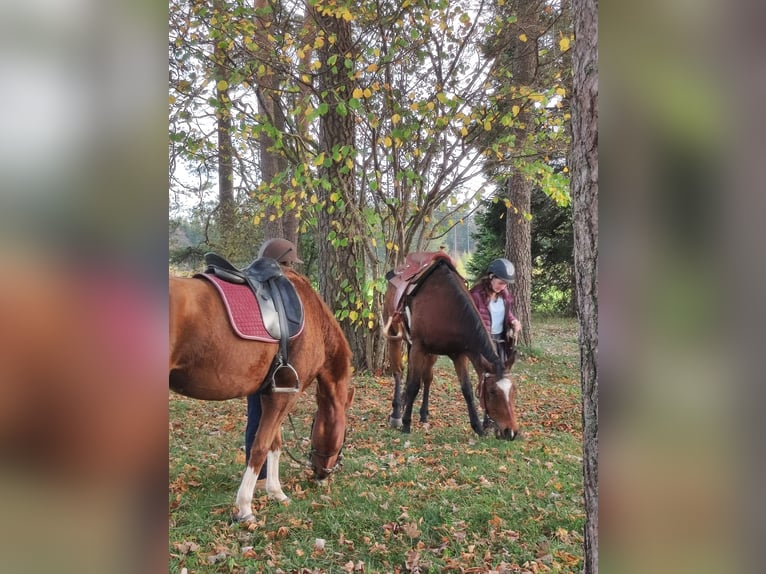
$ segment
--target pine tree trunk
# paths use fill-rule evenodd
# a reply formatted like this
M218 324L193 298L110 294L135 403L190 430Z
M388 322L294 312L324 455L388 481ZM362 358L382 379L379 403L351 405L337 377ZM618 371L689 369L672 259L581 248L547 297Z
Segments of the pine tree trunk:
M598 570L598 367L597 358L598 336L598 288L597 273L598 251L598 111L597 0L573 0L575 39L573 59L574 75L572 106L572 123L571 184L574 212L575 264L583 409L583 470L586 512L584 573L597 574Z
M259 113L267 118L278 132L285 132L285 116L279 97L280 76L266 63L264 73L258 76L256 90ZM274 205L268 205L265 210L265 216L263 224L264 238L282 237L298 244L298 225L293 213L289 211L280 212ZM261 177L262 181L268 184L272 182L278 174L287 170L287 162L284 156L274 150L274 139L264 130L259 133L259 153ZM269 5L268 0L255 0L255 6L257 13L254 37L261 53L259 60L268 63L273 53L272 43L267 32L270 28L269 24L271 20L267 9Z
M319 270L319 293L334 312L344 308L358 312L352 300L361 297L364 271L364 255L357 241L365 231L356 229L349 210L356 197L353 169L347 169L345 162L332 160L332 150L355 148L355 117L348 104L356 84L344 64L347 58L353 62L355 49L352 43L350 23L333 15L323 16L312 7L310 11L317 24L334 42L326 42L318 51L322 67L318 79L318 92L329 106L327 112L320 119L320 149L328 160L320 169L320 173L329 184L329 189L320 184L317 189L318 199L324 206L318 214L317 239ZM352 349L354 365L357 369L366 369L367 346L365 342L367 330L346 317L339 321ZM349 240L346 246L333 245L331 238L340 232ZM345 202L346 208L340 207L336 194ZM328 63L332 56L336 56L335 65Z
M531 212L532 184L515 167L508 183L508 196L510 206L506 214L506 239L505 254L516 266L516 284L512 287L515 301L514 313L522 324L520 343L527 346L532 345L531 328L531 282L532 278L531 241L531 222L524 216ZM520 0L516 3L517 13L516 31L511 36L511 46L513 57L511 64L513 82L523 86L532 86L536 78L538 65L537 40L539 24L539 5L535 2ZM516 144L520 155L525 153L525 142L533 137L534 124L527 106L532 104L529 102L520 109L514 131ZM520 36L525 36L527 40L521 40Z
M516 283L511 287L514 297L514 313L522 324L522 330L520 336L520 343L527 346L531 346L532 340L530 332L531 318L531 283L532 269L531 246L531 224L523 215L531 211L531 183L518 173L510 178L508 195L511 205L506 212L506 239L505 252L508 259L514 263L516 274Z
M221 250L226 257L236 256L236 208L234 199L231 125L230 100L227 87L221 90L218 83L221 80L228 81L228 71L224 63L227 55L220 42L214 41L214 54L216 81L216 95L218 102L218 107L215 112L217 127L219 204L218 209L218 229L221 239ZM217 0L215 4L217 10L223 11L225 7Z

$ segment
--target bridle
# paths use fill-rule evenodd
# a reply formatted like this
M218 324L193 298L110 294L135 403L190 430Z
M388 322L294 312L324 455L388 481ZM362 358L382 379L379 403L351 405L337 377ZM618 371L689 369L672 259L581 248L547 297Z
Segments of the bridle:
M328 459L334 456L337 456L336 464L331 468L323 467L320 470L326 474L329 475L341 469L343 462L343 451L345 444L348 428L347 426L346 426L342 443L339 449L335 452L327 453L319 451L312 446L309 450L309 462L312 456L324 457L324 458ZM313 436L315 421L316 423L316 415L312 421L311 436Z
M348 428L346 427L342 444L339 449L335 452L326 453L318 450L312 446L308 450L304 461L298 460L287 448L283 448L294 462L304 467L314 470L313 466L311 462L311 457L315 455L319 457L323 457L328 459L334 456L338 457L335 465L331 468L323 467L320 470L326 474L329 475L341 469L343 462L343 451L345 444ZM287 415L293 429L293 433L297 436L297 432L294 425L291 415ZM312 421L310 436L313 436L314 427L316 419L315 415Z

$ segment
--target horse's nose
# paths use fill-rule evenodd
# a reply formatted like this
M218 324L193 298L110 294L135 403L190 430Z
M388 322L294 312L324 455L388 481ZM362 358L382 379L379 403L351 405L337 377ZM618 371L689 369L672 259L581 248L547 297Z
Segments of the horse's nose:
M515 431L511 428L507 428L500 431L498 428L497 434L497 438L500 439L512 441L516 439L520 435L519 431Z

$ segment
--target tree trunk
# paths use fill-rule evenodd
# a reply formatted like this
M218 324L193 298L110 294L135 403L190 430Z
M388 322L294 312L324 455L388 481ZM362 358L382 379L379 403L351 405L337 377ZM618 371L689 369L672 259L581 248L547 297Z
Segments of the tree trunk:
M527 346L531 346L532 340L530 331L531 321L531 284L532 268L531 245L531 223L523 216L531 211L531 183L519 173L515 173L511 178L508 185L508 195L511 205L506 212L506 235L505 254L514 264L516 272L516 282L511 288L514 295L514 313L522 324L522 330L520 336L520 343Z
M215 112L217 126L219 203L218 208L218 228L220 236L221 246L224 256L231 257L235 255L236 237L236 208L234 198L231 123L231 101L228 94L228 70L226 66L226 50L222 47L220 42L214 39L214 53L216 88L216 95L218 102L218 107ZM220 1L216 0L215 4L216 10L222 13L225 7ZM226 82L226 87L222 88L221 81Z
M268 31L271 20L268 0L255 0L256 24L254 38L260 52L259 59L266 63L264 72L258 76L256 90L259 114L265 116L274 128L281 133L286 132L284 112L279 96L280 77L268 63L272 58L273 51L272 47L273 43L269 38ZM262 226L265 238L281 237L298 244L298 224L293 212L270 204L265 207L265 216ZM274 149L275 141L265 129L258 134L261 181L268 185L273 183L277 175L287 170L287 162L284 156ZM272 189L271 196L280 190ZM279 193L280 198L284 197L284 193Z
M575 38L573 60L574 75L572 105L572 124L571 180L574 214L575 270L576 277L583 412L583 434L584 488L586 512L584 573L597 574L598 570L598 368L597 357L598 335L598 282L597 278L598 240L597 200L598 192L598 111L597 0L573 0Z
M506 214L506 239L505 254L514 263L516 270L516 282L513 288L515 303L514 313L522 324L520 343L528 346L532 345L531 330L531 273L532 269L531 250L531 222L524 216L531 212L532 183L515 168L508 182L508 197L510 204ZM516 3L518 17L515 32L511 36L512 61L511 66L513 81L520 86L531 86L537 74L538 62L537 42L539 23L538 3L523 0ZM517 149L522 154L526 154L525 143L534 137L534 126L529 108L531 101L527 101L522 107L518 115L514 130ZM526 41L519 39L522 35L526 36Z
M355 150L355 117L348 103L354 90L353 69L345 66L347 60L354 62L355 47L352 42L350 23L331 14L323 16L312 7L311 13L318 26L332 41L327 41L319 50L319 59L322 64L317 81L320 101L328 104L328 111L320 117L320 152L324 153L325 160L319 171L326 184L317 186L317 195L323 206L318 215L317 236L319 271L319 294L335 313L345 310L357 314L363 309L356 308L356 301L361 301L364 272L364 255L359 243L365 230L356 229L349 210L356 202L356 195L353 169L347 166L344 157L337 161L332 150ZM367 371L365 338L368 330L347 315L340 317L340 324L351 347L355 368ZM346 245L332 241L342 236Z

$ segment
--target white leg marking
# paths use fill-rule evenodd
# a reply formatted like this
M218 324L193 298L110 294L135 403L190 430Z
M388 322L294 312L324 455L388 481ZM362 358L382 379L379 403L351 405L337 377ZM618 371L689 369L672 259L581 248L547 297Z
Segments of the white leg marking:
M279 462L281 451L282 450L268 451L266 460L267 468L266 484L265 488L269 497L278 501L281 502L289 501L289 499L282 490L279 479Z
M241 519L252 514L252 501L257 479L257 475L250 466L247 466L243 475L242 481L238 490L236 501L236 505L238 509L238 518Z

